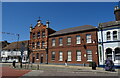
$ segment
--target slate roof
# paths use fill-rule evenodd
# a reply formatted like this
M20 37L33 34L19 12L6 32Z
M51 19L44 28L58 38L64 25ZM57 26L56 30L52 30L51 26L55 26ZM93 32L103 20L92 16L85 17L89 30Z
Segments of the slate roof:
M25 48L27 48L29 43L28 44L28 40L25 41L13 42L5 47L4 49L3 47L3 50L16 49L18 48L19 50L22 46L23 43L25 46Z
M111 27L116 25L120 25L120 21L111 21L109 22L101 23L100 22L99 27L105 28L106 27Z
M49 36L53 36L58 35L71 33L75 32L88 30L95 29L96 29L96 27L91 25L82 25L84 26L79 26L66 29L60 30L61 31L57 31L54 33L49 35Z

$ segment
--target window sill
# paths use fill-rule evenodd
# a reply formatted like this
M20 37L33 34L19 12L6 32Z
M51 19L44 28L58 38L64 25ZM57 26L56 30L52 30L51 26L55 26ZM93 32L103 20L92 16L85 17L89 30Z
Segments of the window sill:
M92 62L92 60L87 60L88 62Z
M80 61L82 60L78 60L76 61Z

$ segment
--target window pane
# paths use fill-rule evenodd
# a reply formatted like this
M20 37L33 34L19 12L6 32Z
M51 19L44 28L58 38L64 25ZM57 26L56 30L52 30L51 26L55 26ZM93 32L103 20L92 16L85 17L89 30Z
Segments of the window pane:
M42 36L44 39L45 35L45 31L42 32Z
M92 35L88 34L87 33L86 38L87 43L91 43L91 36Z
M40 37L40 32L38 32L37 35L37 37Z
M45 41L42 41L42 48L45 48Z
M55 46L55 39L52 39L52 46Z
M81 43L80 38L80 36L76 36L76 44L80 44Z
M36 54L36 59L39 59L39 53Z
M63 39L61 38L59 38L59 46L62 46L63 44Z
M91 50L87 50L87 59L88 61L92 61L92 51Z
M71 37L68 37L67 40L67 45L71 45Z
M77 50L77 61L81 61L81 51L79 50Z
M71 61L71 51L68 51L68 61Z
M113 40L117 40L117 31L113 31Z
M59 61L63 61L63 52L59 52Z
M55 60L55 52L52 52L52 60Z
M110 32L107 32L107 40L110 40L111 39Z

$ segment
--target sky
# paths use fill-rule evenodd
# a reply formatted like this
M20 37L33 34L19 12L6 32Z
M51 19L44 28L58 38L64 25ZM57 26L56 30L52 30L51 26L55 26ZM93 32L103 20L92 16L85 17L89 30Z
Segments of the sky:
M42 21L44 25L46 21L46 20L50 20L50 28L51 28L57 31L60 30L67 28L79 26L86 25L92 25L97 27L99 23L107 22L111 21L115 21L114 11L114 7L119 4L116 2L3 2L2 5L2 32L7 32L11 33L20 34L20 38L19 41L25 40L29 40L30 39L29 36L30 32L29 31L30 24L34 25L32 26L34 27L37 23L38 17L42 17L40 18ZM1 40L7 40L8 42L12 42L17 41L17 37L16 35L12 35L4 34L2 35L3 39Z

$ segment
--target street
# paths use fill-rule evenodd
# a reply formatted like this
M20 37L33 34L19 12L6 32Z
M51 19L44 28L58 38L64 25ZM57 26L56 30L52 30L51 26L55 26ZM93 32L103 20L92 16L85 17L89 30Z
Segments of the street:
M88 78L86 77L91 78L89 77L94 78L94 77L97 78L107 78L105 77L114 78L118 78L118 70L115 71L117 72L114 72L104 71L103 68L97 68L97 70L93 70L89 67L72 66L56 65L47 65L45 64L39 65L39 69L37 69L37 64L34 64L32 67L33 70L30 70L30 68L28 69L24 69L24 65L23 64L23 69L13 69L8 66L10 65L3 65L2 70L3 68L2 73L3 77L1 78L9 78L7 77L11 78L9 77L14 78L12 77L17 78L17 77L24 78L31 78L36 77L34 78L38 77L36 78L46 77L46 78L50 77L54 78L52 77L56 77L58 78L58 77L62 78L60 77L79 78L79 77Z

